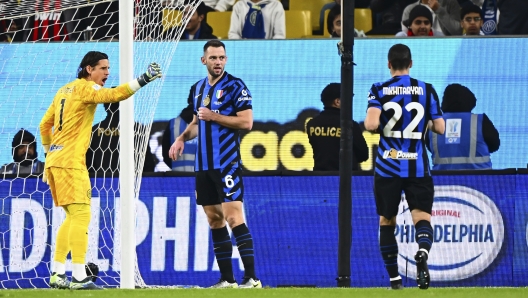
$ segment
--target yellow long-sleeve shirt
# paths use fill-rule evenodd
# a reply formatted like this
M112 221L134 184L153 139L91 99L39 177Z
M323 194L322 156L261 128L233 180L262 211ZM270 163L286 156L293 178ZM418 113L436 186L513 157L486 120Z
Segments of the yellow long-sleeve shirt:
M126 83L114 88L104 88L94 82L83 79L76 79L59 89L40 123L41 144L50 146L46 159L45 168L54 167L77 169L86 169L86 160L85 156L91 137L91 129L97 104L102 103L114 103L128 98L134 94L134 90Z

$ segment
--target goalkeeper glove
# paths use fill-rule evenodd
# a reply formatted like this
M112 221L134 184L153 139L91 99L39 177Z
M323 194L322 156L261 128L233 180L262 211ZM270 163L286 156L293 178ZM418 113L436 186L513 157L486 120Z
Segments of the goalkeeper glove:
M137 80L140 86L142 87L151 82L162 76L161 68L160 67L157 63L154 62L150 64L149 65L146 72L138 77Z

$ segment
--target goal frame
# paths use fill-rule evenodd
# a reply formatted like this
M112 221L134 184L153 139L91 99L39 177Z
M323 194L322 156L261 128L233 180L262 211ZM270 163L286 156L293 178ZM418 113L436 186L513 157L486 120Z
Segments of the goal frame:
M134 99L132 95L128 100L121 102L119 111L120 115L120 136L119 149L120 153L119 186L121 196L120 203L120 214L121 218L120 235L120 285L120 289L131 289L135 288L134 275L135 277L135 227L135 215L136 209L135 205L134 182ZM120 84L133 80L134 64L133 54L134 30L134 17L132 13L134 10L134 1L119 1L119 36Z

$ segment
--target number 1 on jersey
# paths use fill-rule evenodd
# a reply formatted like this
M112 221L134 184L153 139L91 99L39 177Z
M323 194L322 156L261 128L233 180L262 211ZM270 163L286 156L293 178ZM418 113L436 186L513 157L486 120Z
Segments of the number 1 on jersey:
M61 131L62 131L63 117L64 106L65 104L66 99L64 98L62 99L61 100L61 107L59 119L59 125L58 130Z

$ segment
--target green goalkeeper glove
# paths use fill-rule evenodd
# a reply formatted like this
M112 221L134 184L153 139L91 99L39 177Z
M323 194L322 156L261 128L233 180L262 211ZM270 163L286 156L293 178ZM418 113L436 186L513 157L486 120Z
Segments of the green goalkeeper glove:
M151 82L161 77L162 75L161 69L159 65L154 62L150 64L149 65L146 72L138 77L137 80L140 86L142 87Z

